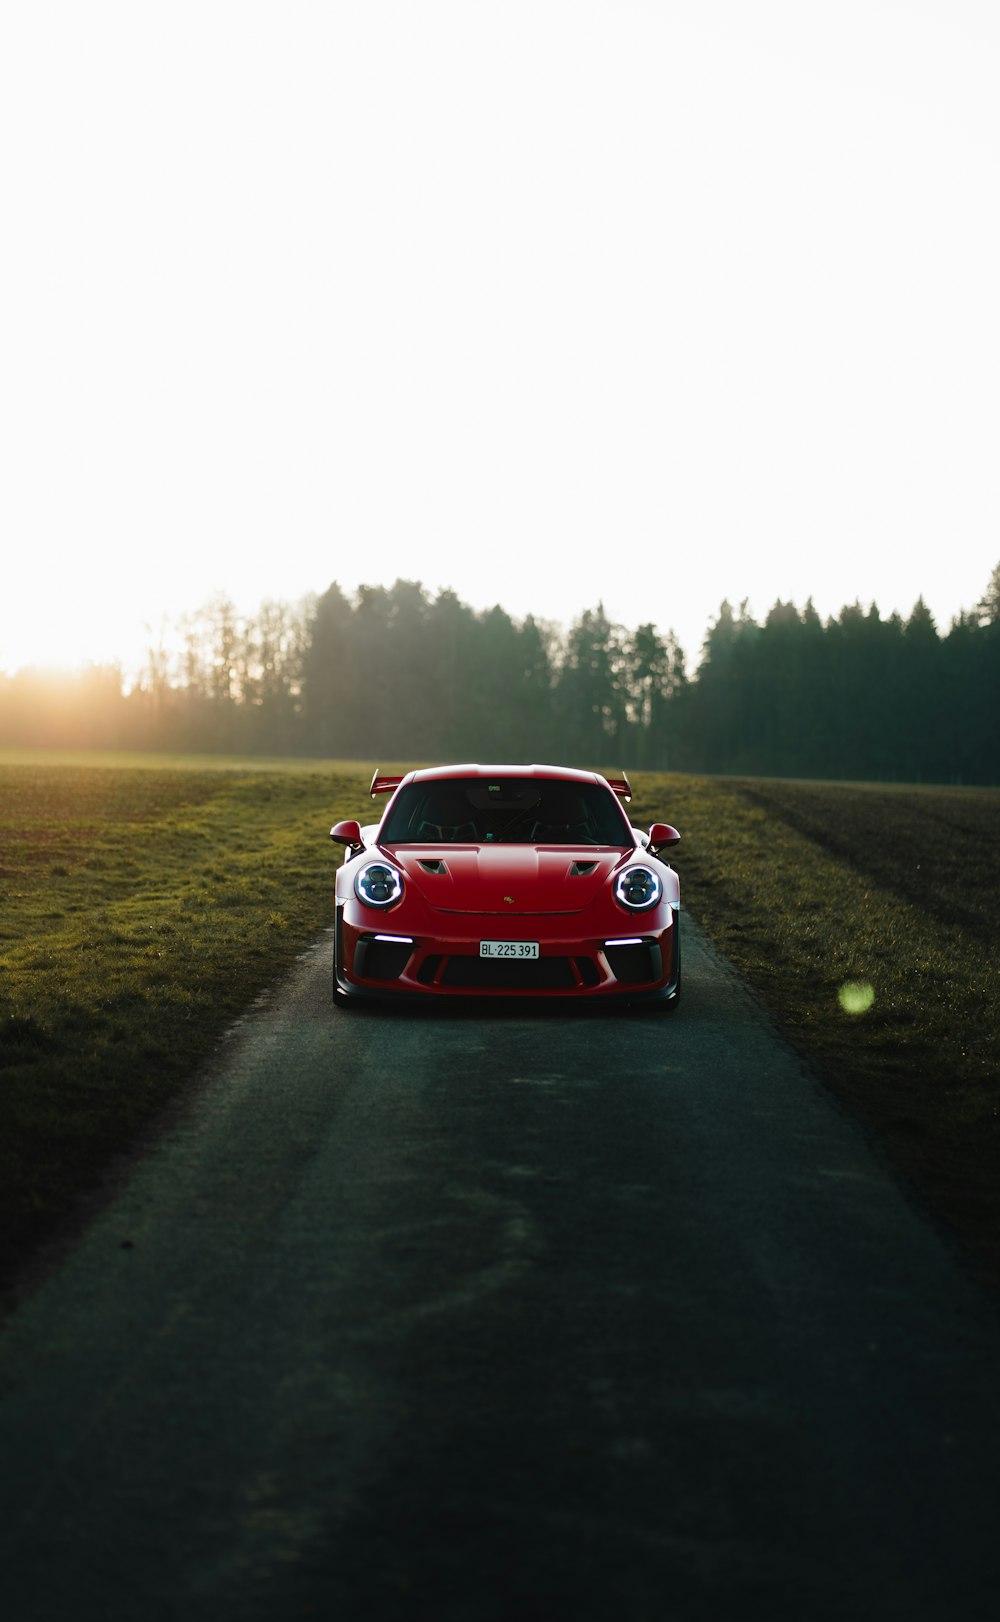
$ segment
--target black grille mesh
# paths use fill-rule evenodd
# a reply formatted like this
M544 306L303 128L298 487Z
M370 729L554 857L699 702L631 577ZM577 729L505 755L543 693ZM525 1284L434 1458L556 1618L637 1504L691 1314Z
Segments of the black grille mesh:
M466 956L455 956L448 959L440 981L441 985L474 989L568 989L577 985L570 958L552 957L518 960L497 960Z

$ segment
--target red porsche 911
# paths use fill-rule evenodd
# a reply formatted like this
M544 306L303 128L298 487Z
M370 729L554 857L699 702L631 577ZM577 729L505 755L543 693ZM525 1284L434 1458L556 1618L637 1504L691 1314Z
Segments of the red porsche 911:
M679 882L662 853L681 838L672 826L655 822L646 834L631 826L622 804L632 798L628 780L560 767L456 765L412 771L401 777L375 774L370 793L391 795L377 826L342 820L331 831L331 839L348 847L336 877L333 993L335 1002L394 997L413 1001L462 997L649 1001L667 1009L675 1006L680 992Z

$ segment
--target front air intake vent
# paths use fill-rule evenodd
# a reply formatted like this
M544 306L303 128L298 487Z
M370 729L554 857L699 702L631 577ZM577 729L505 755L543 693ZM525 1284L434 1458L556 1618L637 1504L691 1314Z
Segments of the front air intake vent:
M379 938L374 936L361 936L357 941L354 958L354 972L361 978L388 980L397 979L402 973L413 951L413 941L404 937L397 940Z
M663 973L661 949L657 941L651 940L638 940L626 943L606 943L604 949L607 960L613 974L620 984L631 985L653 982L660 979Z
M574 861L571 866L570 871L570 876L585 876L591 873L599 864L595 861Z
M419 864L424 871L430 874L441 875L446 874L447 869L443 861L427 859L419 859Z
M417 979L423 984L428 985L432 983L443 960L442 954L432 954L425 958L417 974Z

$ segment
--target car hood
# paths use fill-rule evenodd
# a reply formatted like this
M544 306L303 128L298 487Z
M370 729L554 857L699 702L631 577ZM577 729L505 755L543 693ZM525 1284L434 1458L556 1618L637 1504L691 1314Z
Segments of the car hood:
M406 879L435 909L459 913L492 913L508 916L545 913L571 913L581 911L593 900L611 873L632 852L591 846L559 848L516 844L500 844L493 846L468 846L386 847L385 854L404 872Z

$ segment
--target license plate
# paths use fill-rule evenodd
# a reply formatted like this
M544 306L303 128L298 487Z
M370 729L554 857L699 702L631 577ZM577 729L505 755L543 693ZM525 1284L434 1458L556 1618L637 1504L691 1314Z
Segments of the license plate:
M487 941L480 941L480 958L534 959L539 957L539 946L538 942L520 941Z

